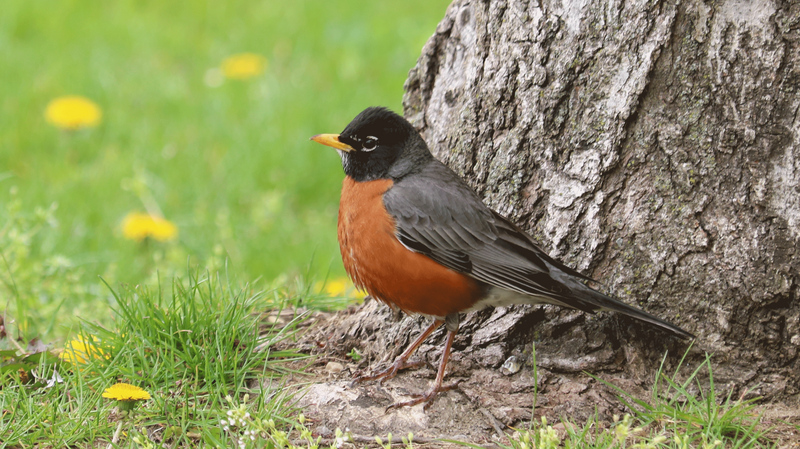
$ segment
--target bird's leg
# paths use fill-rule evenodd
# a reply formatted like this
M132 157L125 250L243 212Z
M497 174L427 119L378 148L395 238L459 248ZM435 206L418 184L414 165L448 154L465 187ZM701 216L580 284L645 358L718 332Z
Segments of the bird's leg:
M432 403L438 393L450 390L458 386L458 382L448 385L442 386L445 370L450 354L454 339L458 332L459 320L459 314L455 313L447 316L445 321L448 332L444 348L439 365L436 379L433 387L423 394L409 401L392 404L385 410L407 406L413 406L425 402L424 409L427 409Z
M414 342L399 356L395 359L394 363L385 370L375 373L371 375L361 376L354 379L353 383L365 381L380 380L381 382L393 378L399 370L420 365L424 362L417 362L411 363L407 361L411 356L427 337L440 326L445 322L442 320L435 320L428 328L424 330Z

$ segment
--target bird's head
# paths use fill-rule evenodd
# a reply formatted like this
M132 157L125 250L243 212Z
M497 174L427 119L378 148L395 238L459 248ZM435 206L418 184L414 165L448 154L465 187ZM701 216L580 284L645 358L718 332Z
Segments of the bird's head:
M379 179L399 179L413 172L432 157L425 142L411 124L402 117L384 107L371 107L364 110L353 119L340 134L319 134L310 139L334 148L339 152L345 173L356 181L369 181Z

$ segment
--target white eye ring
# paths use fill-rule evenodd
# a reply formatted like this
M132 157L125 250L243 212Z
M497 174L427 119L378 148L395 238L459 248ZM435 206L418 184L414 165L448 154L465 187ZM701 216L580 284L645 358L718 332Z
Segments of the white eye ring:
M364 143L362 147L363 150L368 152L374 150L377 146L378 140L376 137L372 136L367 136ZM372 146L367 146L370 145Z

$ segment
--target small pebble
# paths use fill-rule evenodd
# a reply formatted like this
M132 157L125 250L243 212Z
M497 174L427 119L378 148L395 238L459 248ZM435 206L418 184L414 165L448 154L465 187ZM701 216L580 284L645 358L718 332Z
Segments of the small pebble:
M516 373L520 371L522 364L518 357L512 356L505 361L501 367L501 373L505 375L511 375Z
M332 361L331 361L326 364L325 370L329 373L332 374L336 374L344 370L344 366L340 363Z

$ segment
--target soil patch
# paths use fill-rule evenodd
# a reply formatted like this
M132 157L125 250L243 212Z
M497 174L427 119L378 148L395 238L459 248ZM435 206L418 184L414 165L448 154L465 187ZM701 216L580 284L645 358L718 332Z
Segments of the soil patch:
M504 328L504 312L491 311L470 315L464 322L448 366L445 383L459 383L457 388L440 394L427 410L421 405L386 411L388 405L411 399L414 394L426 391L435 378L444 334L442 329L435 332L411 360L423 360L420 368L401 371L396 377L383 383L371 382L352 384L353 376L386 367L428 323L424 318L397 315L377 301L367 301L362 305L337 313L315 313L300 341L290 344L316 356L311 365L302 367L308 376L293 376L288 386L300 391L297 405L308 420L307 426L325 441L332 440L336 428L351 432L360 447L374 443L376 435L386 441L389 432L396 441L412 432L416 447L460 447L441 440L455 440L490 447L506 444L514 428L528 428L532 418L538 422L543 416L563 430L562 418L581 425L593 417L610 426L614 416L630 412L621 404L613 390L585 373L585 369L639 397L647 398L651 384L645 379L632 377L629 370L596 368L626 363L625 358L640 353L620 348L604 351L601 345L580 358L567 360L548 344L537 345L537 371L533 369L531 353L507 345L487 344L496 334L511 335L514 330ZM797 408L782 403L764 404L764 425L776 427L772 434L781 447L800 449L799 431L800 415ZM467 330L475 320L492 325L491 336L485 331ZM355 362L349 355L354 348L362 357ZM636 363L655 363L650 359Z

